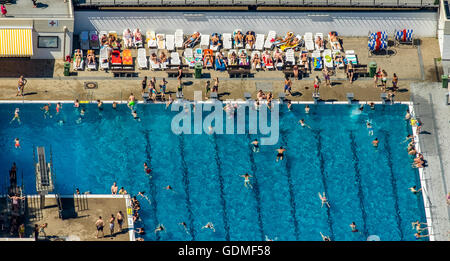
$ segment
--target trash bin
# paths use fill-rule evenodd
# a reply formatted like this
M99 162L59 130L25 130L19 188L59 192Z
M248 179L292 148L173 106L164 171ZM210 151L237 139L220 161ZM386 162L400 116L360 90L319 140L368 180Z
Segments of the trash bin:
M369 65L369 77L374 77L375 73L376 75L377 63L375 62L370 62Z
M195 78L201 78L202 76L202 70L203 66L202 63L196 63L194 67L195 71Z
M442 87L444 88L448 88L448 75L442 75Z
M65 62L64 65L64 76L70 76L70 64L69 62Z

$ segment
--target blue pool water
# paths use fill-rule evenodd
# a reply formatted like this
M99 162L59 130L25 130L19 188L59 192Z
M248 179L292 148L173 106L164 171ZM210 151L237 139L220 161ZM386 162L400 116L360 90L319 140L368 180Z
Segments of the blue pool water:
M70 104L64 104L61 112L56 115L54 103L51 108L52 118L44 118L41 104L0 104L0 171L2 175L0 183L4 184L12 162L16 162L23 174L26 194L35 193L33 158L33 146L45 146L48 152L52 147L57 193L72 194L76 188L98 194L109 194L113 181L133 195L145 190L152 204L141 198L141 219L148 233L144 236L146 240L265 240L265 236L278 240L322 240L319 231L335 240L363 241L370 235L377 235L383 240L415 240L411 222L418 220L425 222L422 196L411 194L408 188L420 184L417 170L411 168L411 160L406 151L406 143L400 144L412 129L404 119L406 105L375 106L374 112L368 107L360 114L357 105L311 105L311 113L305 114L303 105L293 105L293 112L288 112L284 106L280 108L280 136L278 144L271 146L262 146L259 153L254 153L248 144L258 135L176 135L171 132L171 120L176 113L165 109L165 105L136 105L142 122L135 121L124 104L114 111L108 103L100 113L95 104L83 105L87 112L81 123L76 123L80 112ZM285 160L275 163L276 150L281 144L287 148ZM317 193L325 191L332 208L322 207ZM245 189L241 175L249 172L254 189ZM156 234L149 232L162 222L168 232ZM20 108L21 125L11 121L16 107ZM148 162L153 170L151 179L144 173L143 162ZM374 126L374 136L369 136L365 123L369 118ZM312 128L303 128L297 123L303 117ZM361 233L352 233L349 225L353 220ZM380 140L379 148L375 150L371 143L375 136ZM201 228L208 222L213 222L216 231ZM21 148L14 149L14 140L18 136L21 141ZM189 234L178 223L187 222ZM164 190L170 184L175 192Z

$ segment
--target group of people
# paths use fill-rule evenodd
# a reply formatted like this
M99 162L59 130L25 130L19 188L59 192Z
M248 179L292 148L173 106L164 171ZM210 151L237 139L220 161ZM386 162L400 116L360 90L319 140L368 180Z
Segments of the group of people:
M112 214L111 215L108 221L109 225L110 235L111 240L112 238L113 240L116 234L115 224L117 221L118 228L117 233L121 233L123 230L124 215L123 215L122 211L118 211L116 215ZM97 233L96 234L96 238L99 238L100 231L103 237L105 237L104 232L103 230L105 225L105 221L102 218L102 216L99 216L99 217L95 223Z

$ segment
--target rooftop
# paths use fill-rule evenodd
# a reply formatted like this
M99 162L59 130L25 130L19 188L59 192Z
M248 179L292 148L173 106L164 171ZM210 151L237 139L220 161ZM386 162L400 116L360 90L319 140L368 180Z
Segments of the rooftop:
M13 18L42 18L46 19L55 18L66 18L73 17L71 2L70 0L46 0L45 2L37 1L37 8L34 8L32 1L22 0L17 0L4 4L7 10L7 14L6 18L0 18L0 20L4 19Z

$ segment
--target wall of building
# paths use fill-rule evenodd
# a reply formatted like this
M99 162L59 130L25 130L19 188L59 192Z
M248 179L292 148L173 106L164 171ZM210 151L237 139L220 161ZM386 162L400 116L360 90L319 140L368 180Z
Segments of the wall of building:
M143 31L150 30L163 33L172 33L177 29L183 29L186 35L198 30L203 33L224 32L231 32L238 28L245 31L252 30L258 33L266 33L270 30L274 30L281 34L291 31L298 33L311 32L323 32L336 31L343 36L367 36L369 31L383 30L392 33L397 29L412 28L416 36L423 37L436 37L439 14L435 11L374 12L240 12L174 12L169 11L165 12L139 11L130 12L100 11L76 11L74 33L78 34L84 30L108 31L113 30L121 34L125 28L139 28Z
M72 53L71 48L72 48L73 34L72 32L66 32L65 48L64 45L64 33L58 33L38 32L34 31L33 36L33 54L32 59L64 59L65 55L69 55ZM38 36L58 36L58 48L38 48Z

